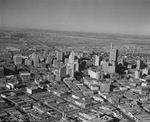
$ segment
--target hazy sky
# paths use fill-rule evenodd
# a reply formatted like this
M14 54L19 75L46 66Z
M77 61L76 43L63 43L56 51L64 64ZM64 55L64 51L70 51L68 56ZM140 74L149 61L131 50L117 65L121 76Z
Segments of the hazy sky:
M145 34L150 35L150 0L2 0L2 25L7 27L28 28L49 29L53 30L86 31L92 32L113 33L137 34Z
M2 5L1 0L0 1L0 28L1 26L1 22L2 10Z

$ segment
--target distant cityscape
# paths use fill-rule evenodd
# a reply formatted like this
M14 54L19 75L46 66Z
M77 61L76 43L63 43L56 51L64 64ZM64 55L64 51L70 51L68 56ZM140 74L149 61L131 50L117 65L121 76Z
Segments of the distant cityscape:
M20 34L13 36L8 32L1 34L0 39L2 40L0 54L0 122L7 122L11 121L28 122L36 121L47 122L150 122L150 60L148 50L146 50L144 55L141 50L136 49L128 51L122 49L116 48L116 43L111 42L107 44L107 48L96 46L86 47L84 43L82 42L83 47L79 47L76 44L69 47L64 43L60 41L61 45L57 46L56 44L47 43L47 39L38 41L37 37L35 36L36 39L33 41L34 36L31 32L32 38L27 38L28 35L24 34ZM4 40L9 40L12 45L6 44ZM11 40L15 41L19 40L19 44L16 46L17 43L11 41ZM40 32L36 35L44 36ZM47 38L52 41L53 39ZM51 35L55 35L53 32ZM75 37L70 37L74 39ZM59 44L59 37L58 42Z

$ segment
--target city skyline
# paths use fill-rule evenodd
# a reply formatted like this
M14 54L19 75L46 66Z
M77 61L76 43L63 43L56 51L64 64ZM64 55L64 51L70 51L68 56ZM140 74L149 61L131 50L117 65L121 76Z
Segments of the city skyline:
M12 27L17 28L36 29L55 30L70 31L89 32L104 33L112 33L127 34L146 35L150 35L150 22L149 24L150 18L150 0L31 0L0 0L1 5L0 20L2 27Z

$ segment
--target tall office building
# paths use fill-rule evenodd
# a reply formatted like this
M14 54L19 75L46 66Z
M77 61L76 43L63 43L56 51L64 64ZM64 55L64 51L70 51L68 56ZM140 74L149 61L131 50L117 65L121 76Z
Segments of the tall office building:
M110 49L109 61L113 61L117 62L118 54L118 50L116 49Z
M139 79L140 77L141 71L140 70L136 70L134 73L134 77L135 79Z
M137 64L136 69L139 70L140 69L141 61L142 60L137 60Z
M22 64L22 55L18 54L19 55L15 55L13 56L13 60L15 64L15 65Z
M95 55L94 60L94 65L96 66L100 66L101 62L103 59L102 54L101 56Z
M63 59L63 57L64 53L60 51L56 51L56 57L58 61L62 61Z
M145 75L143 74L148 75L148 68L146 68L142 70L142 75Z
M116 64L118 56L118 50L117 49L113 49L112 46L112 42L111 44L109 58L110 63L112 61L116 62L114 63Z
M33 63L34 67L39 67L39 56L37 54L33 53L32 56Z
M143 60L138 59L136 65L136 69L138 70L146 68L145 67Z
M75 54L74 51L72 51L69 56L69 63L74 63L75 58Z
M74 62L74 69L75 71L79 71L79 60L77 58Z
M48 55L47 53L46 61L45 61L47 65L52 65L53 61L53 56L51 52L50 51Z
M95 55L95 61L94 62L95 66L99 66L100 64L100 57L97 55Z
M107 69L108 73L115 73L116 69L116 67L115 62L109 62L108 65Z
M66 75L68 75L69 74L70 66L67 62L66 67Z
M66 69L69 70L67 71L68 74L68 71L69 71L70 76L73 77L74 77L74 72L76 68L78 71L78 66L77 64L75 68L75 64L79 62L77 61L75 61L75 53L76 52L72 51L69 56L68 65L70 66Z
M80 63L76 62L74 64L74 69L75 71L79 71L79 64Z
M74 64L68 64L70 63L66 64L66 75L71 75L69 76L73 78L74 76L74 70L75 72L74 68Z
M64 62L65 64L69 63L69 59L67 58L65 58Z
M45 49L43 53L43 57L46 58L48 54L48 49Z
M60 77L62 78L66 76L66 66L64 66L59 69L60 71Z
M57 59L53 59L53 67L57 67Z
M71 68L70 71L70 77L73 78L74 78L74 68Z
M56 70L56 72L55 77L56 75L55 80L57 81L61 81L60 71L58 70Z
M52 57L48 57L50 56L47 57L45 62L47 63L45 64L52 65Z
M118 50L117 49L113 49L112 47L112 43L111 42L111 47L109 57L109 64L111 65L108 65L109 73L115 73L116 71L116 67L118 60L117 62L118 58Z
M108 73L108 62L106 60L102 60L104 61L101 61L102 68L102 72L103 70L105 75L106 74Z

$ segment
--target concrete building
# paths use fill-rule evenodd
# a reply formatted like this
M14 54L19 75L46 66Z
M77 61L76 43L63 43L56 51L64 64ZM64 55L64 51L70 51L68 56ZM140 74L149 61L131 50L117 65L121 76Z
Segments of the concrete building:
M76 52L72 51L69 56L69 63L74 63L75 59L75 53Z
M96 55L95 54L94 65L96 66L100 66L100 63L102 59L100 56Z
M134 74L134 78L137 79L139 79L140 78L142 74L141 70L135 70Z
M143 74L148 75L148 68L144 68L143 70L142 68L142 75L145 75Z
M13 59L15 65L22 64L22 55L18 54L19 55L15 55L14 54Z
M111 83L107 82L102 82L100 85L100 91L103 92L109 92L110 91L110 87Z
M35 53L33 53L31 57L32 57L34 67L39 67L39 56Z
M95 69L89 68L88 71L88 75L92 78L96 78L94 79L100 80L101 78L101 71L97 69Z
M28 59L25 59L25 65L29 66L32 65L32 60Z
M63 59L63 57L64 53L60 51L56 51L56 57L58 61L62 61Z
M138 59L136 63L137 66L136 67L137 70L144 69L145 68L143 60L139 59Z
M104 74L107 74L108 72L108 62L106 60L102 60L104 61L101 61L102 71L104 71Z
M114 61L116 65L117 61L118 55L118 50L116 49L110 49L109 60L110 61Z
M47 80L50 81L54 81L55 79L55 75L51 72L50 71L47 75Z

